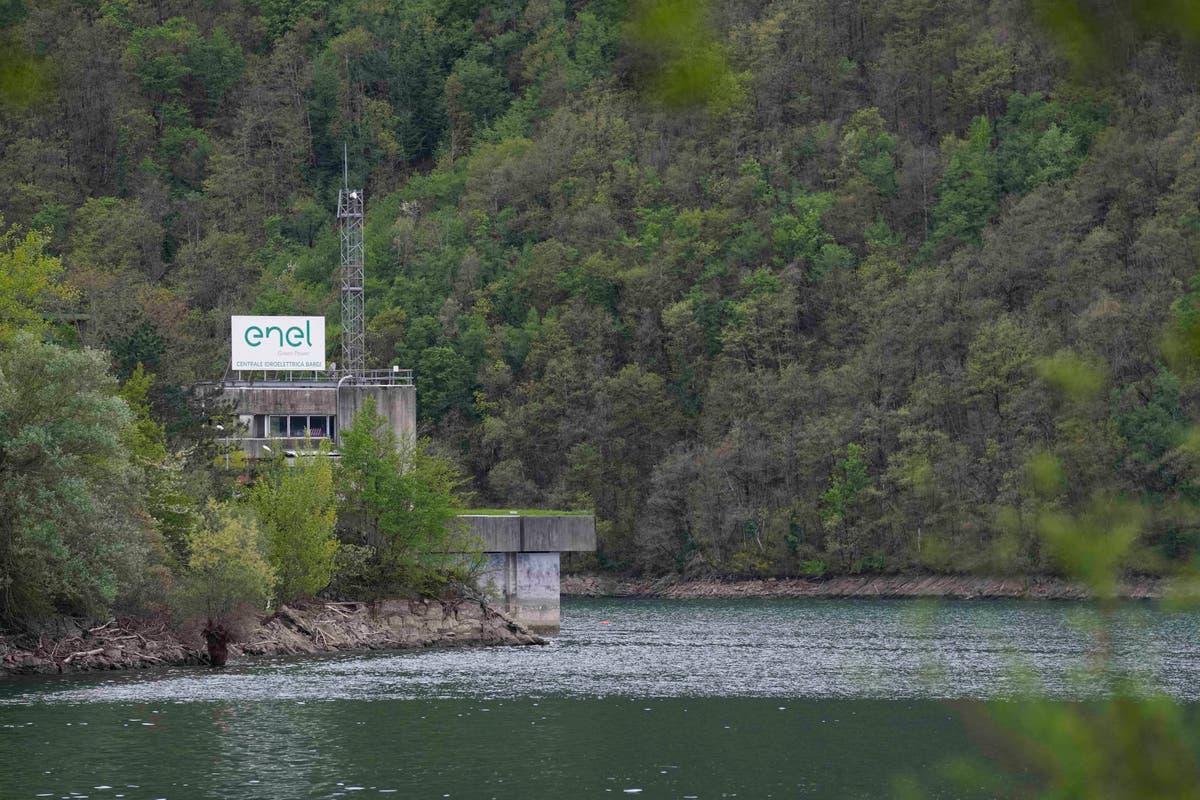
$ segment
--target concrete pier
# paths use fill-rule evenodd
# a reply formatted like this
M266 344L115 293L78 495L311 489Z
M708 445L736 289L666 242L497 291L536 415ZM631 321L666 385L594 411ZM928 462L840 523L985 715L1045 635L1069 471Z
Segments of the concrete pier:
M538 516L510 515L468 515L461 518L469 524L471 533L479 539L488 559L486 570L481 580L482 587L492 595L496 605L515 619L538 633L556 633L560 626L560 553L565 552L593 552L596 548L595 517L588 515L560 515Z

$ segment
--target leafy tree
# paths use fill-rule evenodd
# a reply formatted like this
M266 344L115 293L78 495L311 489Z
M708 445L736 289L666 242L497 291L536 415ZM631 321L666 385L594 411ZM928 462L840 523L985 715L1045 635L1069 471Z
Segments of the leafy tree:
M61 261L46 251L51 241L48 235L35 231L22 232L21 228L11 227L0 238L0 342L13 336L20 330L36 332L45 327L44 312L57 303L66 303L76 298L76 292L69 286L58 281L63 273Z
M986 117L977 117L972 123L965 141L949 138L942 145L947 158L946 172L939 186L938 201L931 211L932 227L925 251L930 252L933 247L948 240L980 245L982 231L995 211L999 196L994 153L992 149L992 129Z
M464 480L454 464L430 451L427 442L400 441L369 399L355 416L349 428L343 429L341 455L337 471L338 491L343 504L338 516L341 540L370 550L368 582L375 596L396 592L436 590L452 562L451 553L460 542L454 520L464 508L459 495Z
M830 477L829 487L821 494L821 516L832 540L829 550L841 558L844 567L856 562L862 553L861 533L855 530L859 509L864 501L872 494L873 483L868 473L862 445L851 443L845 447L845 456L838 460Z
M465 410L469 408L473 375L469 362L452 347L443 345L427 348L422 351L416 364L417 386L422 398L420 412L423 417L438 419L451 409Z
M252 515L225 504L210 500L205 509L205 524L195 531L189 539L189 554L180 604L182 610L202 615L215 621L227 616L240 607L247 606L262 609L270 597L276 576L264 553L263 537Z
M453 71L446 80L445 92L447 111L450 121L451 153L456 155L466 152L473 132L484 127L501 112L509 99L508 83L498 70L471 59L463 59L456 63Z
M1028 95L1014 93L1008 97L1007 109L996 125L997 142L996 151L998 178L1004 192L1024 193L1043 183L1072 176L1084 160L1098 124L1104 117L1103 109L1080 103L1069 109L1055 102L1048 102L1039 92Z
M338 546L335 534L336 512L332 462L328 443L324 441L316 456L294 458L287 463L276 462L268 472L260 477L249 496L266 543L267 556L277 578L275 594L283 602L312 596L327 586L331 580Z
M791 210L772 218L773 235L777 252L784 261L803 260L812 271L818 261L823 247L833 243L832 237L822 226L822 216L833 206L834 200L830 193L807 193L801 192L792 197Z
M134 417L127 438L127 444L132 463L140 470L146 491L144 507L167 546L170 560L177 568L186 563L188 542L201 523L199 503L187 490L183 472L184 456L168 450L165 428L151 417L150 390L155 376L146 372L140 361L128 379L120 387L119 393Z
M895 171L896 138L886 131L883 118L876 107L858 111L847 123L843 130L839 148L841 155L841 170L848 176L858 174L865 178L882 196L893 196L897 190Z
M331 4L330 0L259 0L254 4L260 11L268 32L273 39L277 39L295 27L300 20L309 17L316 17L327 12Z
M137 581L156 548L157 538L142 509L144 490L129 451L133 415L116 392L116 382L108 372L103 354L94 350L71 351L21 334L0 349L0 496L0 617L10 622L53 612L102 614Z
M146 94L163 109L172 98L183 97L189 78L205 89L203 109L207 111L214 109L229 88L240 78L246 62L241 49L220 27L208 36L201 35L195 23L183 17L173 17L157 27L139 29L133 32L125 56L126 63Z

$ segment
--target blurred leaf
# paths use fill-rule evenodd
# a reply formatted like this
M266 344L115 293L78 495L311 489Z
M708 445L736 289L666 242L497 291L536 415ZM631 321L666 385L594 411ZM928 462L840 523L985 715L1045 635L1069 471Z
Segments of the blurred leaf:
M1045 451L1036 454L1031 458L1028 467L1029 477L1036 491L1044 497L1053 497L1062 492L1067 486L1066 479L1059 462L1056 457Z
M1117 577L1121 563L1138 537L1145 519L1145 512L1139 505L1097 493L1086 511L1077 516L1051 510L1043 511L1038 517L1038 529L1052 557L1069 576L1086 584L1097 598L1108 599L1115 597L1117 590Z
M1200 5L1192 0L1034 0L1033 5L1037 19L1058 42L1067 57L1077 69L1100 73L1123 66L1120 60L1139 39L1150 37L1172 37L1192 46L1200 44Z
M21 108L29 106L41 99L49 90L49 81L43 61L37 58L18 42L11 35L0 33L0 106L13 106Z
M719 40L711 25L709 3L705 0L644 0L635 7L626 28L626 37L649 64L646 87L650 96L662 105L673 108L702 106L719 113L728 111L740 103L744 95L742 84L744 77L732 71L724 44Z
M1039 359L1034 363L1037 374L1068 399L1080 401L1095 398L1104 387L1105 375L1101 366L1093 360L1065 351L1061 351L1052 357Z

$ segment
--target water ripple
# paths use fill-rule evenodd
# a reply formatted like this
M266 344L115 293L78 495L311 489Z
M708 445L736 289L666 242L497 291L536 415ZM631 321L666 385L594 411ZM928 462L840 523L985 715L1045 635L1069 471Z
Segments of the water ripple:
M932 606L906 601L751 600L729 601L570 600L564 603L563 630L547 647L441 650L250 662L216 673L192 667L125 675L23 683L0 688L0 705L112 702L170 703L279 700L301 703L339 700L588 697L992 698L1012 695L1030 683L1048 696L1067 699L1094 696L1102 685L1084 673L1093 655L1089 608L1072 603L948 602ZM1121 668L1150 688L1186 700L1200 700L1200 625L1194 615L1165 613L1146 605L1130 604L1119 612L1111 647Z

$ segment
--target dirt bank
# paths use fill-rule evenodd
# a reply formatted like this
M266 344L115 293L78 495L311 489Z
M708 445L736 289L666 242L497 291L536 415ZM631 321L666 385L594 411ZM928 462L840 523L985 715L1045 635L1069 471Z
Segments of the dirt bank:
M233 664L242 656L305 654L352 650L373 650L441 646L545 644L543 640L503 614L474 600L390 600L373 603L317 603L295 608L284 606L266 619L250 618L233 627L239 634L229 649ZM196 625L175 630L164 623L141 620L115 620L104 625L77 629L66 635L51 637L0 637L0 674L47 674L116 669L136 669L154 666L200 664L208 662L203 640Z
M908 598L915 597L960 599L1009 598L1075 600L1089 598L1089 592L1081 585L1053 577L997 578L933 575L845 576L823 579L684 580L674 577L651 579L630 579L593 575L567 575L562 578L561 594L579 596L634 596L680 598L725 597L861 597ZM1121 582L1121 596L1133 599L1161 598L1162 582L1151 577Z

